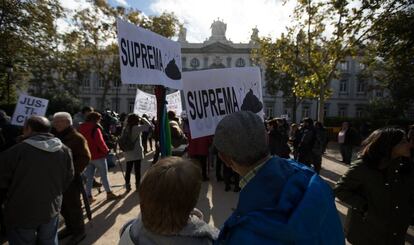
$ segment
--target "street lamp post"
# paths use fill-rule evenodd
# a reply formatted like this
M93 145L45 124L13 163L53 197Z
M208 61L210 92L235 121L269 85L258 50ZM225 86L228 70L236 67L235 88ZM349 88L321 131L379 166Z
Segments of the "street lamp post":
M12 77L13 70L13 66L10 64L8 64L6 68L7 74L8 74L7 83L7 103L9 106L10 102L10 89Z

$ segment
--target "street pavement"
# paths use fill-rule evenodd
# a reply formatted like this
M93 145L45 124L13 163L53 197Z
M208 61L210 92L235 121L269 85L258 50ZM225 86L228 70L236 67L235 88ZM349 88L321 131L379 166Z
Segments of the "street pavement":
M124 163L110 170L109 177L113 192L120 195L124 195L122 199L114 201L106 201L106 196L102 187L102 193L99 193L96 188L92 192L96 200L91 207L93 214L93 218L91 222L85 218L87 237L79 244L84 245L96 244L99 245L109 245L118 244L119 238L119 230L126 222L137 217L139 213L139 199L138 194L134 188L129 193L125 193L123 177L121 167L125 170L125 164ZM219 228L237 205L238 193L232 191L224 192L224 183L216 181L214 169L210 169L210 181L203 183L198 203L196 207L204 213L204 218L206 222ZM325 155L324 154L321 174L322 178L332 187L344 172L345 173L348 167L339 161L340 157L337 144L330 144ZM337 200L336 205L343 223L348 208ZM143 174L150 165L153 154L151 153L146 155L141 168ZM414 230L410 228L407 235L406 244L414 244ZM132 186L135 186L133 175L131 181ZM65 239L60 244L65 245ZM64 223L61 221L61 229Z

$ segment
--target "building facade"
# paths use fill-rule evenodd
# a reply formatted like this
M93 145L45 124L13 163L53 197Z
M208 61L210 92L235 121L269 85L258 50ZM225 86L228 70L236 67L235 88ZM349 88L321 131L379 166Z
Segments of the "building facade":
M258 37L258 30L254 27L249 43L234 43L226 38L226 32L227 26L223 21L217 20L211 24L211 35L207 40L202 43L191 43L186 40L186 32L185 28L181 29L179 35L178 40L181 44L182 50L182 66L183 72L187 71L222 68L254 66L251 55L252 50L256 47L255 41ZM370 100L376 97L380 98L385 96L384 91L372 89L372 85L375 81L363 79L358 75L364 67L358 60L348 57L338 64L338 68L340 72L340 79L332 80L330 85L333 92L331 97L327 100L324 109L325 117L363 117L367 106ZM135 97L137 85L121 85L115 82L112 87L108 92L104 107L120 112L128 113L133 111ZM266 116L278 117L282 115L287 115L292 119L292 110L286 102L282 92L273 95L266 93L265 69L261 67L263 94L263 98ZM83 104L92 106L98 108L102 101L101 97L103 89L99 82L92 79L83 85L82 92L80 96ZM316 100L304 100L298 105L296 118L299 120L304 117L316 118L318 108Z

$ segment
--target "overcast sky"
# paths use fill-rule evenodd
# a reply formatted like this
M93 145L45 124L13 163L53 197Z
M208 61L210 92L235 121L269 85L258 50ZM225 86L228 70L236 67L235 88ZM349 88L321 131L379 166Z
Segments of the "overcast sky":
M284 6L281 0L182 0L109 0L110 5L121 5L125 7L132 7L140 10L147 15L158 15L164 12L174 12L180 21L187 29L187 40L190 42L202 42L209 37L211 32L210 27L212 22L218 18L228 24L226 34L227 38L234 42L248 42L250 37L252 28L258 27L260 36L267 36L278 37L281 33L285 31L285 27L290 24L293 7L296 1L291 0ZM60 0L63 6L71 10L84 8L88 6L85 0ZM65 28L64 23L60 22L63 28Z

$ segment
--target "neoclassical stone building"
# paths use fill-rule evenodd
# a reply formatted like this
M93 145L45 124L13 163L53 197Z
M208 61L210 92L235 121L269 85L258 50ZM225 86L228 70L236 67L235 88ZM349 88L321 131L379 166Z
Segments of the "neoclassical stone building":
M227 25L222 20L215 20L211 26L211 35L207 40L202 43L191 43L186 40L186 28L181 29L177 40L181 43L182 51L182 65L183 71L187 71L218 68L241 67L254 65L251 58L251 51L256 45L255 41L258 37L258 30L253 27L249 43L235 43L229 40L226 36ZM367 89L375 82L370 80L361 80L358 75L363 68L363 64L359 63L357 59L353 59L350 57L344 60L338 65L341 75L339 80L331 80L331 86L333 93L330 99L326 102L325 109L325 117L332 117L340 116L345 117L362 117L365 109L370 99L385 96L383 90ZM121 112L132 112L133 110L136 89L136 85L121 85L110 89L105 102L106 107ZM261 67L262 75L263 97L266 115L276 117L288 114L290 119L292 116L292 111L285 102L285 99L280 91L277 95L271 95L266 92L266 81L264 81L265 69ZM99 82L90 81L83 87L81 97L83 104L98 107L101 101L100 96L102 92ZM305 100L298 106L297 115L298 120L304 117L309 117L316 118L317 104L315 100Z

